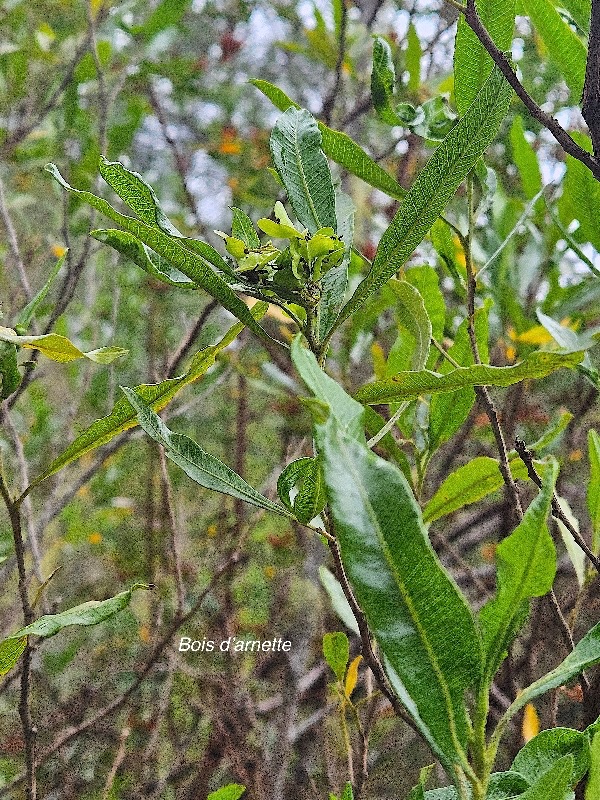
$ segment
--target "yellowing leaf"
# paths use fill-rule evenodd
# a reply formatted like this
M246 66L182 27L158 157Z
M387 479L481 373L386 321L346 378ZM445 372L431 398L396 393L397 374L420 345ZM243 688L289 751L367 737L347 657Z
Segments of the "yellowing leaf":
M522 728L522 737L525 744L536 736L540 730L540 722L538 714L533 704L531 703L527 703L524 709Z
M356 686L358 678L358 669L363 656L359 655L353 659L353 660L349 666L347 672L345 682L344 692L347 699L349 700Z
M526 344L534 345L538 346L546 344L553 341L550 335L543 326L537 325L524 332L513 337L513 340Z

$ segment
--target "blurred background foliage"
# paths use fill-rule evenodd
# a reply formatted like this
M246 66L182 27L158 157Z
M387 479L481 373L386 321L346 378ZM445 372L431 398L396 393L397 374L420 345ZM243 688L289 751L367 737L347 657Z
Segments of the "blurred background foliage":
M123 386L154 382L181 372L190 353L219 339L232 319L201 293L169 289L86 235L101 221L75 198L57 190L41 167L52 160L72 185L108 195L96 175L100 153L140 172L152 184L169 216L181 230L217 244L213 229L229 230L232 205L244 209L254 220L269 214L282 189L270 171L269 134L278 113L248 81L253 76L270 81L329 125L350 135L407 188L438 141L428 132L386 125L372 111L370 92L372 33L389 40L399 80L397 100L429 107L442 133L453 121L452 51L457 14L436 0L346 2L198 0L111 1L5 0L0 5L0 277L2 325L12 326L19 311L43 284L57 258L69 247L67 259L34 324L34 332L63 332L85 350L111 344L129 348L129 356L108 366L43 362L25 367L24 389L3 403L0 445L9 483L21 489L94 420L109 413ZM137 595L130 608L100 627L70 630L36 648L33 707L42 762L38 775L44 798L91 800L146 798L200 800L228 780L246 784L249 798L320 798L341 791L349 775L332 676L322 661L322 634L343 627L319 581L319 568L329 557L319 539L290 524L197 488L176 468L165 473L157 446L133 430L40 485L25 508L27 533L40 552L30 561L32 591L59 566L39 603L43 611L57 611L92 598L103 599L140 580L157 584L154 593ZM578 201L600 191L562 157L517 101L486 161L493 170L481 184L476 258L488 265L478 288L490 300L490 363L506 364L553 339L534 314L538 308L573 333L599 324L599 222ZM170 425L191 436L271 497L282 466L310 450L310 425L287 354L243 333L202 380L183 391L165 413ZM574 418L549 446L562 463L560 492L586 527L587 429L599 422L596 379L569 371L532 386L521 384L495 394L507 436L534 441L567 409ZM501 491L432 525L432 540L445 564L477 605L494 589L493 547L511 527L504 496ZM380 292L333 341L331 369L348 390L404 367L410 337L388 292ZM420 467L420 499L426 503L449 472L476 455L495 455L486 414L469 400L460 426L423 470L423 402L411 403L396 435L413 469ZM404 797L431 756L382 701L372 718L367 797ZM446 305L438 315L443 337L450 342L466 312L460 242L438 230L416 253L405 273ZM519 16L514 51L527 88L571 129L584 129L573 99L527 18ZM498 714L515 691L552 665L559 637L542 601L495 688ZM20 798L23 749L17 710L17 668L0 682L0 796ZM370 258L397 202L337 170L336 175L356 204L357 248ZM231 656L177 653L179 635L219 640L233 635L292 640L291 652ZM0 633L8 634L21 624L10 528L4 515L0 522ZM187 609L191 608L243 535L243 556L215 581L194 616L156 653L176 614L173 539L179 553ZM558 590L567 611L580 616L583 630L600 616L592 589L581 604L570 558L563 550ZM578 697L555 696L537 710L542 725L582 721ZM291 339L291 321L273 308L268 323L277 336ZM150 658L152 666L138 688L112 710ZM465 197L458 195L449 214L459 227L466 214ZM370 693L370 679L359 669L357 697ZM523 734L517 729L502 758L508 763Z

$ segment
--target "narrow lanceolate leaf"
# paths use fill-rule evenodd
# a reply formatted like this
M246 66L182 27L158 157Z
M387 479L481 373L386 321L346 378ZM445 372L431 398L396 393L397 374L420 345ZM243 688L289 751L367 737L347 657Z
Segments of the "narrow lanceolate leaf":
M38 309L43 302L55 279L63 265L69 251L65 251L57 260L52 269L48 278L42 287L27 305L23 308L19 314L15 324L18 327L28 328L36 314Z
M515 116L510 134L511 144L514 162L519 172L524 193L528 200L532 200L541 190L543 186L541 172L536 152L525 137L522 116Z
M588 450L590 466L590 479L588 484L587 499L588 510L592 524L592 549L595 555L600 552L600 437L595 430L590 430L588 434Z
M586 48L583 42L575 32L559 13L550 0L523 0L523 5L537 33L543 41L548 51L550 58L561 72L570 91L574 102L579 102L583 88L586 65Z
M29 489L87 453L107 443L120 433L137 425L137 413L126 398L121 398L115 404L110 414L96 421L79 435L49 466L45 471L32 482ZM183 387L196 381L212 367L219 352L229 345L241 332L244 327L242 323L238 323L230 329L220 342L197 352L193 357L187 371L180 376L155 384L135 386L135 392L156 411L163 409ZM259 319L265 312L268 307L267 303L257 303L250 311Z
M492 71L493 63L491 58L472 30L461 15L458 24L454 55L454 88L457 108L460 116L464 115L476 97L480 89ZM498 48L503 51L510 50L512 41L515 17L515 0L476 0L476 7L481 20Z
M179 239L165 233L158 227L151 227L131 217L119 213L106 201L88 192L75 189L66 182L55 165L49 164L46 169L64 189L74 194L94 208L121 226L201 287L248 327L259 336L270 338L250 313L247 307L231 288L212 268L204 257L192 252L185 248Z
M583 353L559 353L539 351L528 356L514 366L498 367L481 364L454 369L446 374L441 374L426 370L401 372L391 378L365 385L356 393L356 399L365 404L375 404L400 401L426 394L451 391L467 386L493 386L506 387L523 380L543 378L561 368L573 368L583 359Z
M286 509L272 502L257 491L220 460L203 450L196 442L182 434L173 433L132 388L121 387L127 399L136 412L140 426L145 430L148 435L164 447L166 456L183 469L190 478L203 487L220 492L244 501L250 504L288 517L292 516Z
M519 800L565 800L570 789L571 777L573 773L573 756L567 755L558 760L529 787L523 794L519 795Z
M542 490L528 508L522 521L513 533L499 544L496 551L497 563L497 595L482 608L479 619L483 637L484 659L484 686L486 690L529 612L530 598L542 596L551 589L556 571L556 553L554 543L548 531L546 521L551 505L558 468L556 464L546 470Z
M286 189L290 202L299 221L313 234L321 228L330 227L337 232L337 223L335 209L335 194L328 164L321 148L322 137L315 120L308 111L290 108L278 120L272 132L270 140L270 148L276 170Z
M130 603L133 592L139 589L149 589L146 584L134 584L131 588L103 601L89 601L60 613L52 615L43 616L31 624L17 631L0 642L0 674L5 674L16 664L25 647L28 636L33 635L45 638L51 637L67 626L89 626L99 624L125 608Z
M316 437L323 460L329 505L346 572L356 598L365 615L387 665L392 684L433 750L447 767L463 762L468 733L464 699L465 689L479 681L481 667L480 642L471 613L462 595L442 567L429 542L419 509L408 484L400 471L341 430L331 415L326 423L316 428Z
M425 367L428 358L432 333L432 326L425 305L424 300L417 288L406 281L390 280L390 286L398 302L398 319L407 329L415 339L416 346L413 354L412 365L413 370L419 370Z
M371 269L341 312L339 322L349 317L404 264L420 243L468 174L493 140L507 111L512 91L499 71L495 68L466 114L441 143L411 188L381 240Z
M328 405L332 414L343 431L356 438L364 441L363 420L364 410L361 404L348 395L339 384L327 375L320 367L314 355L301 344L301 335L297 335L292 343L291 350L292 360L301 377L317 399Z
M321 147L326 155L341 166L364 181L371 186L382 191L391 197L398 199L405 197L406 192L402 186L378 164L357 144L346 134L334 130L326 126L322 122L317 122L322 138ZM280 89L267 81L256 79L249 81L258 89L280 110L284 112L291 107L297 109L301 108L295 103Z
M152 277L164 283L178 288L193 289L200 289L199 285L189 279L176 268L156 254L147 246L133 235L118 229L99 230L90 231L90 235L97 240L111 247L132 261Z
M126 355L129 351L119 347L104 347L92 351L84 352L78 348L67 338L54 333L36 336L20 336L11 328L0 327L0 340L21 347L38 350L46 357L56 362L65 363L84 357L101 364L109 364L117 358Z
M501 721L502 728L526 704L537 697L568 682L585 670L600 662L600 622L588 632L559 666L536 681L520 693L505 713Z
M574 784L578 782L588 770L590 765L590 740L586 733L568 728L559 727L543 731L528 742L518 753L511 766L511 771L521 774L531 785L557 761L565 755L572 755L574 760L573 771L570 783Z
M450 474L424 508L423 515L425 523L430 523L457 510L480 500L503 487L504 483L497 460L489 457L481 456L475 458ZM528 475L526 467L514 450L509 456L509 464L513 478L527 480Z

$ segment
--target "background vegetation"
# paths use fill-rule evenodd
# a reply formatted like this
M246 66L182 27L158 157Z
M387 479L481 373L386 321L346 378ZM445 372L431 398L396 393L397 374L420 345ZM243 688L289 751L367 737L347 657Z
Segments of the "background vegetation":
M14 493L26 488L91 422L110 413L124 386L154 383L182 373L194 352L221 339L235 320L202 291L184 292L160 282L87 234L101 224L98 214L56 186L42 167L54 161L71 185L115 199L97 176L100 154L138 171L152 184L166 213L181 231L222 246L212 229L231 230L231 205L263 218L284 195L270 168L269 135L279 113L248 79L269 80L328 125L352 135L401 187L409 188L434 148L464 112L453 92L453 47L458 14L450 5L429 0L320 4L174 0L77 3L9 0L0 4L0 278L3 324L13 328L62 255L65 259L27 332L67 335L83 352L114 344L130 352L110 363L49 361L30 349L19 351L23 383L2 401L0 441L6 483ZM32 718L37 728L39 797L86 800L201 798L229 781L244 784L251 798L326 797L363 769L365 798L405 797L432 755L374 688L371 675L358 660L357 686L349 692L367 711L368 750L322 656L323 634L344 628L320 579L331 558L320 539L299 525L199 488L166 461L158 445L132 428L43 482L23 502L29 592L39 615L114 596L136 583L155 584L152 592L135 592L129 607L97 627L72 627L50 641L36 640L32 656ZM599 185L583 165L566 156L516 99L478 175L474 258L482 268L477 289L489 308L489 363L510 365L538 348L588 348L600 322ZM191 436L272 499L283 465L311 452L311 419L297 395L305 393L286 352L244 330L205 376L182 391L162 416L172 428ZM495 592L495 547L515 526L513 498L498 484L482 492L478 461L471 500L427 506L449 474L476 457L497 458L494 435L481 397L469 390L453 394L437 415L444 425L432 435L424 400L410 403L394 432L429 518L434 549L477 609ZM597 498L588 501L587 485L600 483L599 451L588 445L588 430L599 425L598 382L591 350L581 368L493 392L509 450L516 435L561 461L557 492L597 554L600 532ZM564 619L576 641L599 617L596 576L563 529L553 524L560 553L555 593L563 619L547 597L535 602L528 625L493 686L491 716L497 720L518 692L568 653ZM512 53L527 90L590 150L578 105L585 66L586 2L561 2L559 41L529 0L520 7ZM335 336L327 368L351 394L368 381L410 368L414 337L388 288L375 295ZM438 338L460 362L467 304L465 260L459 237L435 227L402 273L424 295ZM584 705L579 684L528 705L501 747L500 766L508 767L525 736L558 723L581 729L600 714L596 691ZM23 798L25 746L18 713L20 664L0 682L0 797ZM370 260L398 201L334 166L334 174L356 205L355 247ZM13 538L7 513L0 520L0 634L8 635L23 624ZM373 33L390 42L401 119L374 113L371 93ZM232 655L177 652L180 635L219 641L230 636L291 640L290 652ZM289 342L296 328L272 305L263 324L274 336ZM465 227L469 200L462 189L447 214L459 231ZM534 486L519 474L524 502L534 495ZM352 658L360 654L360 640L349 631ZM358 259L350 277L356 286L362 265Z

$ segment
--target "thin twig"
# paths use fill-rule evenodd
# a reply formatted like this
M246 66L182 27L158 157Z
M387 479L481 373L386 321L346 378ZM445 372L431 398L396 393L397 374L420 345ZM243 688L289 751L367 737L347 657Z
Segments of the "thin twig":
M585 80L582 99L582 113L588 127L592 141L594 154L597 159L600 155L600 0L592 0Z
M204 326L209 316L219 305L216 300L211 300L204 308L198 319L190 329L171 358L167 366L167 377L171 378L174 377L182 361L190 351L197 337Z
M600 179L600 164L596 158L579 146L555 118L543 111L527 91L518 78L508 58L496 45L479 17L475 4L475 0L467 0L467 7L462 6L452 0L443 0L462 13L466 22L472 30L530 113L540 124L548 130L566 153L572 156L588 167L595 177Z
M160 447L159 451L163 500L164 508L166 512L169 524L170 542L172 560L175 577L177 596L177 615L180 615L183 611L185 597L180 559L178 548L178 528L174 508L173 495L171 483L168 472L164 448Z
M31 287L20 252L17 236L8 208L2 179L0 177L0 213L7 233L10 250L15 264L24 293L28 302L32 299L33 295Z
M340 11L340 22L338 44L338 51L335 72L335 77L334 84L329 94L325 99L323 103L322 112L323 119L326 125L330 125L336 100L340 90L346 50L347 10L345 0L341 0L339 5Z
M551 508L552 516L563 524L567 529L576 543L585 554L595 568L598 573L600 573L600 560L591 550L581 535L576 529L561 508L560 503L555 493L553 493ZM515 438L515 446L518 453L525 465L530 479L540 488L542 487L542 480L534 466L532 454L521 439Z

